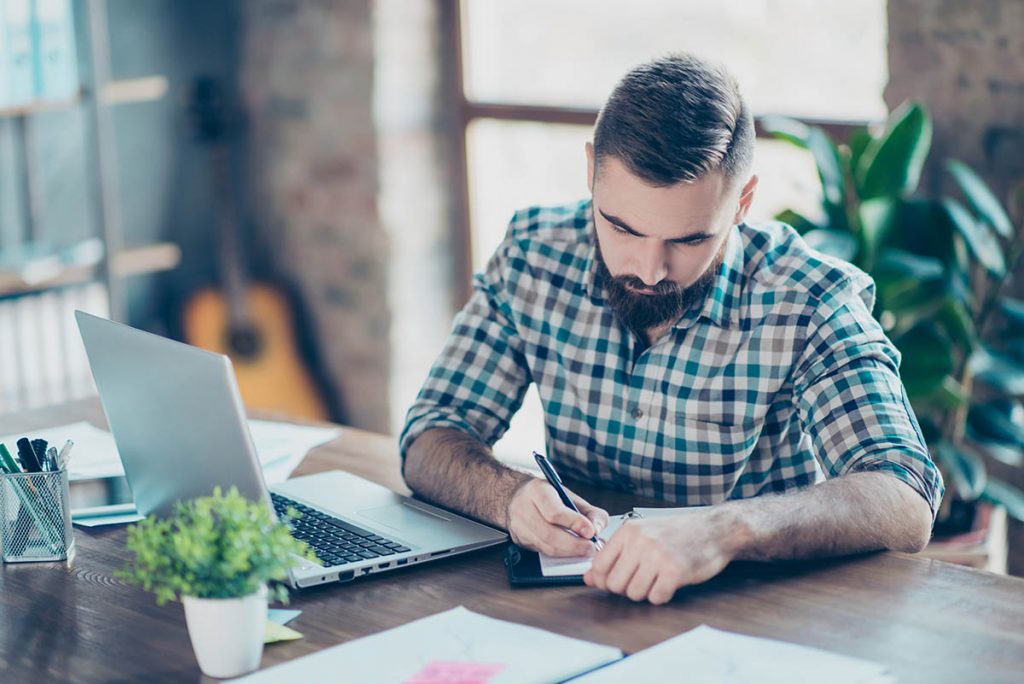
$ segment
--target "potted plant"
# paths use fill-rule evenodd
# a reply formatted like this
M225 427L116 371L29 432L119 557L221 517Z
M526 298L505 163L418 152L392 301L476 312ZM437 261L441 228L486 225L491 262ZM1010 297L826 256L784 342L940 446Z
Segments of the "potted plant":
M182 600L190 638L201 670L207 675L220 678L237 676L255 670L259 665L262 653L268 598L287 601L287 590L278 583L268 589L268 582L285 579L296 555L313 558L306 544L292 537L286 524L279 521L267 505L245 499L233 487L225 496L217 486L212 495L176 504L172 514L163 518L151 516L128 529L127 548L135 556L116 576L154 593L159 606L170 600Z
M770 134L811 151L822 184L821 216L807 217L787 209L776 217L796 228L813 247L853 263L873 276L878 291L874 314L902 355L900 374L933 456L942 472L948 489L936 525L936 538L972 529L981 501L1003 505L1011 516L1024 521L1024 491L989 476L985 458L1019 468L1024 462L1024 303L1005 296L1005 289L1024 254L1024 183L1015 190L1009 212L974 171L960 161L947 161L944 169L955 182L959 197L922 198L914 195L930 149L932 124L922 105L907 102L895 110L880 129L859 128L841 145L820 129L783 117L768 117L763 123Z

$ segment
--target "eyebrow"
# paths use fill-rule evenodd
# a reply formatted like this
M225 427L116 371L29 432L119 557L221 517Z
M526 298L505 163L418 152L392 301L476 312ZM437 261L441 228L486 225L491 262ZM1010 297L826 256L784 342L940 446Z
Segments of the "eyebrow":
M624 221L616 216L611 215L598 208L599 213L607 220L630 234L637 237L644 238L649 237L632 227ZM667 242L679 244L693 242L714 237L714 233L709 233L705 231L699 231L699 232L665 240Z

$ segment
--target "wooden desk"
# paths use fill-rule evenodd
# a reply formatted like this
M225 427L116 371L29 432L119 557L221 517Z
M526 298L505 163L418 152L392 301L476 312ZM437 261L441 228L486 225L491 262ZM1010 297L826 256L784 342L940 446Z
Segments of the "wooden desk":
M1024 581L896 553L882 553L836 560L783 565L735 564L709 583L681 591L668 606L654 607L582 587L511 590L497 548L379 575L347 585L330 585L294 594L291 606L305 611L293 624L306 638L266 647L262 663L264 667L460 605L484 614L622 648L632 653L703 623L723 629L798 643L886 663L901 682L1021 682L1024 671ZM177 682L203 680L192 654L180 604L157 607L152 597L111 577L126 560L124 527L92 530L76 527L77 553L70 563L4 565L0 571L0 682ZM311 453L296 474L341 468L403 491L393 439L348 429L340 439ZM96 402L82 402L58 408L0 417L0 435L85 418L104 425ZM627 502L611 498L612 513L626 509Z

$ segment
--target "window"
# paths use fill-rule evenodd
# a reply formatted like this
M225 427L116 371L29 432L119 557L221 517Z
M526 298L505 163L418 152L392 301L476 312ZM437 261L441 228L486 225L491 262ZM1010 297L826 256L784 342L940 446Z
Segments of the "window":
M831 134L843 137L856 125L886 117L882 93L888 77L886 63L886 3L882 0L862 0L856 3L822 3L816 0L640 0L627 6L611 0L520 0L508 2L450 0L446 8L452 47L450 62L453 87L459 103L455 157L464 183L461 217L463 301L468 297L471 273L482 268L502 237L514 210L531 204L568 202L587 197L585 147L598 109L618 79L635 64L671 51L684 50L725 63L736 77L755 115L782 114L826 126ZM760 182L750 219L766 220L787 206L815 215L821 189L811 155L788 144L758 137L754 163ZM534 449L539 438L539 406L531 396L526 407ZM514 451L528 453L528 440L519 440Z

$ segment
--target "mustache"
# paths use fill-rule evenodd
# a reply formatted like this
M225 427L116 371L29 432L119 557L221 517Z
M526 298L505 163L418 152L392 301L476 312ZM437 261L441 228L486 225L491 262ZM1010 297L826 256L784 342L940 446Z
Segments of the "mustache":
M621 275L610 278L618 285L636 290L647 290L652 292L656 295L662 296L679 295L684 289L674 282L662 280L654 286L650 286L637 276L633 275Z

